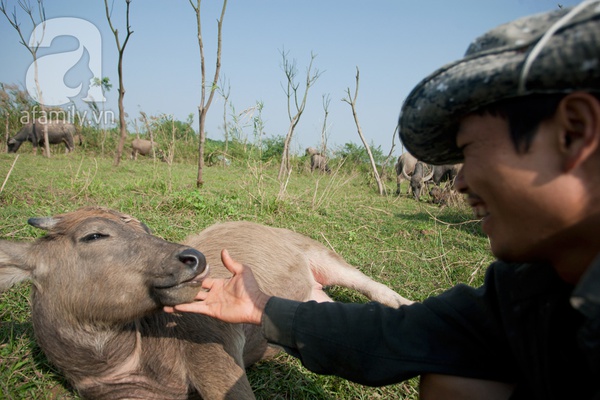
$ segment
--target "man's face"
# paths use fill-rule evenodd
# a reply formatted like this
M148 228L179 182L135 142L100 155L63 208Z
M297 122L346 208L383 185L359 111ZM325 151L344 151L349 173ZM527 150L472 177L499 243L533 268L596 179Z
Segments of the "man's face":
M503 118L487 115L469 115L461 121L456 141L464 156L464 165L456 180L456 189L467 195L467 200L478 218L482 218L482 229L489 237L493 253L500 259L517 262L551 260L561 234L572 221L568 208L570 199L565 190L561 161L557 149L556 136L552 131L558 128L550 121L542 122L527 153L517 153L510 137L508 123Z

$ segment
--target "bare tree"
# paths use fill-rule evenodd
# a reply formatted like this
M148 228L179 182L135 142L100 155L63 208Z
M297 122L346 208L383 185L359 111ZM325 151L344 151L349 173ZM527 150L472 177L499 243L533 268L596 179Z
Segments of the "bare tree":
M325 93L322 97L322 101L324 112L324 118L321 133L321 141L320 148L321 154L326 155L327 153L327 142L328 138L327 125L327 120L329 112L330 98L329 94L325 95Z
M311 59L307 70L304 90L301 101L298 92L300 84L296 82L297 69L295 60L289 61L287 52L281 51L282 59L282 67L286 76L287 83L284 89L287 99L287 108L290 124L285 138L281 164L278 176L278 180L281 182L286 178L289 173L290 168L289 161L289 147L296 127L305 108L309 89L314 84L321 74L318 70L312 71L313 62L317 55L311 53ZM292 113L292 105L295 111Z
M120 136L115 157L114 165L118 166L121 159L124 145L127 135L127 128L125 119L124 102L125 89L123 83L123 58L125 49L130 37L133 32L131 29L129 17L130 6L131 0L125 0L126 4L126 34L122 46L120 42L118 29L113 26L111 18L111 11L108 5L108 0L104 0L106 16L111 30L114 35L118 52L119 52L118 65L119 91L118 100L119 118Z
M225 84L225 79L222 79L220 84L218 88L218 92L220 93L223 98L224 102L223 107L223 126L225 141L223 158L222 163L223 167L227 166L226 165L226 159L228 151L229 131L227 120L227 107L229 102L229 98L231 89L229 83ZM224 87L227 86L227 89Z
M393 152L395 148L395 139L398 133L399 128L399 124L397 124L393 132L392 139L391 147L389 152L382 164L381 174L381 178L384 182L385 181L386 173L386 168L387 166L393 158Z
M39 84L38 73L37 52L42 41L45 30L45 26L46 18L43 0L37 0L37 12L39 19L39 23L36 23L36 19L34 16L34 10L29 0L19 0L19 5L28 16L33 26L33 35L36 32L35 27L42 24L42 37L38 39L31 37L29 43L25 40L19 23L17 17L16 6L10 17L6 9L6 2L3 0L0 3L0 10L5 16L10 24L17 32L20 38L20 42L32 54L34 69L34 79L36 87L36 94L42 111L42 115L45 115L45 111L42 91ZM47 128L47 124L44 124L43 130L44 140L44 146L46 157L51 157L50 153ZM37 151L37 147L33 148Z
M189 0L190 4L194 10L196 15L197 29L197 34L200 54L201 68L201 100L198 107L199 119L198 171L196 185L198 189L204 185L203 177L204 157L205 129L205 122L207 112L212 102L217 86L221 65L222 33L222 25L227 4L227 0L223 0L223 5L220 17L218 21L217 55L216 60L216 65L214 77L211 83L208 98L206 101L206 78L205 61L201 25L201 0L197 0L195 5L193 0Z
M357 131L369 157L374 177L377 183L380 196L383 195L385 191L380 177L370 148L363 135L362 130L359 123L356 108L356 101L358 93L359 87L359 70L357 66L356 71L356 86L353 98L351 95L350 88L347 88L347 96L341 100L348 103L351 107L355 123L357 127Z
M102 102L102 112L101 116L100 113L95 102L90 102L90 105L93 104L93 108L96 112L98 123L102 120L102 132L103 134L101 144L101 153L104 157L104 146L107 136L106 124L105 117L105 102ZM94 77L92 85L99 87L103 96L107 92L112 88L109 77Z

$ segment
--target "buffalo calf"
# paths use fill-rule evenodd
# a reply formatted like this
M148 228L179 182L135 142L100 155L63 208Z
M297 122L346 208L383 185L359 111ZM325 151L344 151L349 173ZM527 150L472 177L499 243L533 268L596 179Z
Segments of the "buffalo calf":
M358 290L371 299L396 308L411 302L347 264L341 257L318 242L294 232L247 222L230 222L214 225L180 244L169 242L152 235L144 224L131 216L103 208L86 208L53 217L31 218L29 224L47 231L47 235L33 242L0 241L0 292L23 280L32 280L32 320L37 341L49 360L55 364L83 397L102 399L133 398L138 399L254 399L244 368L274 352L263 338L259 327L239 324L227 324L208 317L194 314L170 314L162 311L163 307L193 301L205 276L222 277L231 276L220 261L220 251L227 247L232 257L250 266L263 290L269 294L299 300L330 301L322 288L326 285L340 285Z

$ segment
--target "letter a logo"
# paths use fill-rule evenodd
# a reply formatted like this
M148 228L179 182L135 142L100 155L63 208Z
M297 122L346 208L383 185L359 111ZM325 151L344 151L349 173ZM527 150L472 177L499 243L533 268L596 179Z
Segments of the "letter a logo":
M37 62L32 63L29 67L26 74L26 87L29 94L35 100L48 106L55 106L67 104L75 97L82 94L83 81L73 88L66 85L65 80L66 73L81 60L85 49L89 56L89 67L94 77L102 78L101 63L101 33L95 25L85 19L63 17L50 19L37 25L30 36L29 44L30 48L45 47L51 47L54 39L61 36L67 36L76 38L78 42L78 48L72 51L56 52L37 57ZM89 91L83 101L96 101L101 102L105 101L101 88L91 84L93 79L89 83Z

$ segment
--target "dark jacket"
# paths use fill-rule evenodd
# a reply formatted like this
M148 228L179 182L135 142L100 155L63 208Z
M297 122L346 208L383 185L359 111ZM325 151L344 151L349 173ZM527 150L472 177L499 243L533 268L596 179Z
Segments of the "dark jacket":
M263 320L263 333L269 342L282 346L291 354L299 358L308 369L319 374L333 374L366 385L383 385L395 383L428 372L515 383L517 387L512 399L587 399L599 394L600 361L600 263L595 263L575 291L585 305L577 310L571 306L570 299L574 288L562 281L550 266L538 264L511 264L496 262L488 268L484 285L478 288L459 285L438 296L398 309L389 308L377 303L360 304L297 302L273 297L267 304Z

